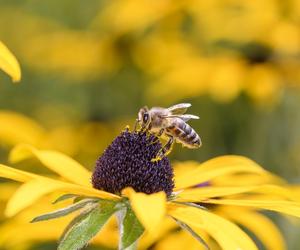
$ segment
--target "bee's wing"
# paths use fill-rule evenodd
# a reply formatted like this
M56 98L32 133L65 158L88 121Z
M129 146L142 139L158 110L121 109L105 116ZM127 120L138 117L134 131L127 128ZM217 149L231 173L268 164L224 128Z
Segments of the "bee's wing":
M183 115L177 114L179 115L171 115L163 116L163 118L179 118L186 122L190 120L191 119L199 119L199 117L194 115L188 114L181 114Z
M191 105L190 103L183 103L179 104L169 107L168 110L169 111L173 114L175 115L176 114L184 114L186 111Z

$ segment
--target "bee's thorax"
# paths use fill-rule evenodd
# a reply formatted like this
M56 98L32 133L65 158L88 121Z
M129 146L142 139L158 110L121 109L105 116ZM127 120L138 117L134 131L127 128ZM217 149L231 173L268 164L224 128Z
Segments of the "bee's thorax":
M152 108L149 113L150 113L151 119L151 130L154 132L158 131L162 128L165 128L169 126L169 120L171 119L166 119L163 117L169 114L169 111L163 108L155 107L156 108Z

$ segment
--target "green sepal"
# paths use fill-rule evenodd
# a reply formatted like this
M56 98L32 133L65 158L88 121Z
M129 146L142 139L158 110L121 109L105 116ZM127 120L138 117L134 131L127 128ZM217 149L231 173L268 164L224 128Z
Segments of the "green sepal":
M79 196L75 194L65 194L59 197L54 201L53 200L52 204L56 204L57 203L65 200L75 198Z
M93 197L83 196L78 196L74 198L73 203L75 203L79 202L84 199L89 198L93 199ZM98 198L96 199L100 200L102 199Z
M84 200L61 209L45 214L39 216L34 218L31 222L32 223L41 221L54 219L57 218L62 217L78 210L83 208L88 205L99 201L95 199L84 199Z
M57 250L75 250L80 249L86 245L102 228L111 216L116 212L118 208L117 209L116 203L107 201L103 201L93 204L89 209L85 211L74 219L70 224L62 237Z
M120 236L119 249L123 250L136 249L137 242L139 238L140 238L144 231L143 227L134 213L130 206L129 205L119 211L118 215L119 223Z

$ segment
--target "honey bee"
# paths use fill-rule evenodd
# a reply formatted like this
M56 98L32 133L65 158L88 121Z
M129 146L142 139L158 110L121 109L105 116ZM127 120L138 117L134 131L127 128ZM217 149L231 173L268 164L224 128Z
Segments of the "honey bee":
M142 130L147 130L151 132L156 133L158 137L164 135L168 137L169 139L157 156L153 161L159 160L164 156L170 153L174 142L180 143L184 146L190 148L199 148L202 144L199 136L191 126L187 122L191 119L199 119L199 117L194 115L189 114L185 114L186 110L192 105L188 103L181 103L167 108L157 107L153 107L149 110L146 106L140 109L136 123L140 124Z

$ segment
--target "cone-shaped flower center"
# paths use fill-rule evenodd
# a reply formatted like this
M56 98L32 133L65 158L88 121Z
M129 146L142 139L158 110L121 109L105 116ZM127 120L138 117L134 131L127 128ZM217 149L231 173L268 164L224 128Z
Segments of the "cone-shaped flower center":
M151 159L155 158L162 146L157 137L153 135L148 135L143 132L135 132L125 131L118 136L104 152L102 156L97 160L95 169L92 178L92 183L94 188L107 191L113 193L119 194L121 190L127 187L132 187L135 191L149 194L161 191L164 191L168 196L171 194L174 187L173 172L169 159L166 157L157 162L151 162Z

